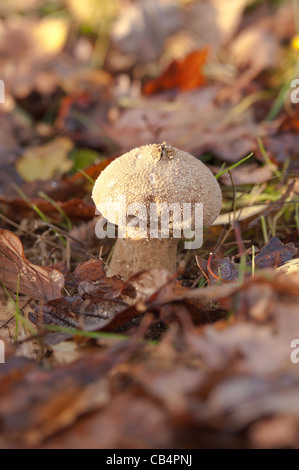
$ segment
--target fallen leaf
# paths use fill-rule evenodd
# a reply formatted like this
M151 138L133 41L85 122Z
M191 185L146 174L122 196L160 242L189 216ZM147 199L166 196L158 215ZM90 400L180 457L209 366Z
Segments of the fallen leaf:
M77 266L74 272L75 278L78 285L83 281L96 282L100 280L105 277L105 271L103 267L103 262L98 259L92 259Z
M15 292L19 291L20 293L25 294L34 299L43 301L44 302L61 297L61 290L64 284L64 276L58 271L50 267L43 267L31 264L25 257L22 244L19 238L15 235L7 230L0 229L0 279L7 289Z
M282 265L286 262L290 260L297 253L297 249L294 245L294 243L289 243L284 245L277 237L273 237L262 249L255 257L254 262L255 262L255 266L261 269L272 267L276 268Z
M16 162L16 168L25 181L43 180L47 180L59 175L61 175L67 172L71 169L73 164L69 158L69 152L73 149L73 144L71 140L65 137L58 137L57 139L47 144L26 150L22 157Z
M279 272L287 274L290 273L295 273L299 275L299 259L297 258L295 258L295 259L287 261L283 264L280 266L276 268Z
M77 283L79 295L84 299L88 298L94 302L99 301L102 299L115 299L120 297L125 288L125 283L119 279L115 278L107 278L103 265L103 261L95 258L77 266L74 272L74 276Z
M206 63L209 50L208 46L203 49L189 53L183 60L173 60L162 74L157 78L146 83L144 86L143 90L145 94L150 95L159 92L172 89L187 90L198 88L204 85L206 81L202 71L203 65Z

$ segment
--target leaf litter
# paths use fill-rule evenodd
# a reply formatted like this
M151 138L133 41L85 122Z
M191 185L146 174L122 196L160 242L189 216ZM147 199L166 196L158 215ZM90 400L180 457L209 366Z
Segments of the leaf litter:
M292 2L273 7L269 2L253 5L249 2L166 2L159 0L131 4L128 8L107 0L107 6L96 13L93 0L86 0L84 12L71 0L60 6L62 15L39 16L40 2L31 0L29 8L18 1L0 4L1 67L6 87L6 103L1 103L0 190L0 337L6 345L6 363L0 365L0 449L9 448L266 448L298 448L298 388L297 357L290 343L298 336L299 279L298 274L298 107L280 99L280 91L296 72L295 26ZM178 271L173 275L159 268L133 274L127 281L106 277L106 267L113 248L113 240L97 240L94 234L97 217L90 196L93 181L114 158L135 146L164 141L190 152L210 166L223 188L223 212L214 225L204 230L204 246L194 254L178 248ZM253 151L252 159L244 164L237 163Z

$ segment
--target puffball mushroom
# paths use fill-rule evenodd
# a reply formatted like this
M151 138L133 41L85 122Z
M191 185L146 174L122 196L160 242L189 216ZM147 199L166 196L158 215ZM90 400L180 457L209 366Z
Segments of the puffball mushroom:
M206 226L212 224L219 214L221 207L222 197L219 185L212 173L203 163L190 154L163 142L162 144L153 144L135 148L114 160L101 172L94 185L92 193L93 200L98 210L108 222L118 225L124 235L117 239L107 273L109 277L118 275L125 279L139 271L152 268L164 268L174 273L176 266L176 255L178 239L174 234L175 230L182 229L181 218L177 219L169 216L169 235L166 239L160 224L153 237L148 218L155 206L157 220L161 216L162 208L168 205L176 204L182 214L188 203L193 209L196 203L203 203L203 213L202 224ZM187 221L190 229L194 230L194 210L192 210ZM140 223L138 229L131 222L138 217Z

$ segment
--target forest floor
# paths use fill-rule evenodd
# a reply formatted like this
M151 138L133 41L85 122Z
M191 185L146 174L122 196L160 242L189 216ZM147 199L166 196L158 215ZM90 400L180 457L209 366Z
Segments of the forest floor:
M5 92L0 100L0 448L194 449L199 448L298 448L299 442L299 105L299 2L242 0L238 2L159 0L133 2L122 0L54 0L13 1L0 3L0 76ZM91 196L94 181L113 159L135 147L163 142L193 154L209 167L221 186L223 198L221 213L212 226L204 228L202 248L185 251L183 241L179 243L176 274L156 268L134 274L127 280L106 276L106 268L111 258L114 240L96 238L97 215Z

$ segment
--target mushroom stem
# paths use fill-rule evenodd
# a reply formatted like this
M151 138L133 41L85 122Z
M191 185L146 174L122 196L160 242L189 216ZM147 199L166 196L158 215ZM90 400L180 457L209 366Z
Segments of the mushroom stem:
M174 272L176 268L176 256L178 239L147 239L143 238L139 239L123 238L125 239L118 238L115 245L111 261L108 268L107 274L108 278L117 275L121 276L125 280L130 276L140 271L152 268L163 268L171 272Z

